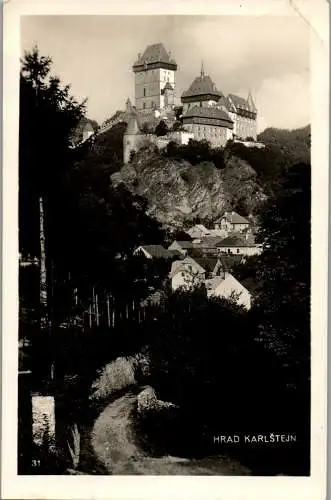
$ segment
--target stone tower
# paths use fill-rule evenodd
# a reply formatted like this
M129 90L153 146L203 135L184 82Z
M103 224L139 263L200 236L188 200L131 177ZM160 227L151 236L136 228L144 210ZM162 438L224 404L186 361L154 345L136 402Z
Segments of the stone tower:
M129 162L131 153L132 151L136 151L139 147L141 140L142 134L141 134L137 118L133 112L130 119L129 119L127 127L123 137L123 161L125 165Z
M175 73L177 69L177 63L171 58L171 54L167 52L162 43L158 43L147 46L143 54L139 54L137 60L133 66L133 70L135 77L135 104L137 112L150 112L154 109L164 109L167 103L168 107L174 101L175 87ZM169 96L170 86L172 91ZM165 104L165 97L168 102Z

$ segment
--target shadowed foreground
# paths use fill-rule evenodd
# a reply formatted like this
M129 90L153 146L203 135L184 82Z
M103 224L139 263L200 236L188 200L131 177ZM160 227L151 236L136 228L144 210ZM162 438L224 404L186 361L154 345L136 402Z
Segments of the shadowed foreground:
M96 420L92 432L91 440L93 449L97 457L103 464L110 474L117 475L240 475L250 475L250 471L237 462L221 456L196 460L167 456L157 458L148 456L137 444L134 439L134 435L131 425L130 416L137 402L137 395L130 392L108 405Z

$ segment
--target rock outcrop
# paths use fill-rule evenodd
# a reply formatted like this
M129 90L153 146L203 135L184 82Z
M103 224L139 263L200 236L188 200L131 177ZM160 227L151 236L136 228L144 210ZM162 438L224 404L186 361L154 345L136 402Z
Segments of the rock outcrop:
M194 221L214 222L227 210L233 208L238 201L250 211L258 204L263 197L263 192L257 181L256 174L249 164L237 158L231 157L227 160L226 167L221 170L216 168L212 162L204 162L197 165L192 165L184 160L169 158L161 154L153 147L147 147L140 150L135 156L132 161L110 177L114 186L122 182L133 193L145 197L148 202L148 214L158 220L166 227L181 228L189 225Z
M176 408L176 405L170 402L165 402L158 399L155 391L152 387L148 386L144 390L139 393L137 400L137 411L140 415L150 411L158 411L171 408Z

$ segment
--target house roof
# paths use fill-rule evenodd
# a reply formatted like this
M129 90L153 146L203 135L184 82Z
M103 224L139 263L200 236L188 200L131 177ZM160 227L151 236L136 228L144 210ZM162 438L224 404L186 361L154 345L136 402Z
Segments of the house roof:
M200 224L195 224L197 225L193 226L194 227L190 229L194 229L196 228L203 232L207 234L208 232L209 234L209 230L204 226L206 225Z
M204 270L208 272L212 272L215 268L217 264L218 260L218 258L208 257L202 257L198 258L194 258L195 262L197 262L200 266L204 268Z
M207 75L202 74L194 79L187 91L184 91L181 97L183 98L188 97L205 95L210 94L214 96L221 97L223 94L219 91L217 89L214 83L211 78Z
M212 248L216 248L218 244L219 243L224 240L224 236L205 236L201 242L201 245L204 247Z
M240 282L252 295L257 293L258 289L260 288L261 284L257 282L257 281L250 277L242 280Z
M247 100L243 98L240 96L233 94L229 94L229 97L237 109L238 108L245 109L249 111L251 111L251 108Z
M168 249L167 252L171 255L169 256L180 258L182 258L182 253L179 251L175 249Z
M154 258L169 258L172 256L171 252L170 252L161 245L143 245L138 248L145 251Z
M188 270L191 265L192 268L192 272L196 272L200 274L201 274L205 273L205 269L194 259L190 257L186 257L186 258L182 260L174 261L171 268L170 275L172 277L182 270Z
M228 212L224 213L223 217L225 217L229 220L228 221L234 224L250 224L250 221L245 218L241 216L238 213L234 212L226 213Z
M138 59L135 63L133 67L136 67L141 65L148 64L159 63L172 64L176 65L176 62L172 59L170 55L166 50L163 43L152 44L147 46L144 52Z
M219 100L217 105L219 106L223 106L222 105L230 112L236 112L236 109L234 105L228 97L223 95Z
M240 263L243 259L242 255L230 254L220 254L219 257L218 257L223 271L232 271L233 268Z
M244 238L238 235L231 235L220 241L216 246L220 248L225 247L246 247L255 246L255 245L249 242Z
M183 117L184 119L187 118L199 117L202 118L208 118L226 121L233 124L233 122L227 113L223 110L219 109L215 107L193 106L195 107L190 108Z
M193 243L190 241L180 241L176 240L172 243L177 243L181 248L186 249L191 248L193 247Z

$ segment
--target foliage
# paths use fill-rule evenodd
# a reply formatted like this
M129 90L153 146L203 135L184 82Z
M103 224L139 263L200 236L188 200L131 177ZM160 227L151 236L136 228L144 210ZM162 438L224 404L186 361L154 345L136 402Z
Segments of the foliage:
M19 164L19 206L20 250L22 254L39 255L39 197L43 195L44 203L44 209L47 214L47 218L51 216L52 206L58 195L59 183L71 160L71 151L69 147L72 133L85 112L85 102L79 103L70 95L70 85L62 87L59 78L50 75L51 59L40 55L36 46L31 52L26 52L22 62L20 81Z
M257 140L262 142L268 146L274 146L280 149L281 153L288 159L288 163L293 165L301 162L306 163L310 163L311 134L310 125L302 128L291 130L271 128L267 128L263 132L259 134Z
M121 168L123 161L123 138L127 123L119 122L109 129L97 136L92 146L88 146L77 151L74 159L77 164L81 164L84 167L92 169L97 168L103 168L107 171L109 175L117 171Z
M213 162L216 168L224 168L224 156L222 148L211 148L209 142L205 140L200 141L192 139L190 139L187 145L179 145L172 141L167 146L164 151L165 156L172 158L184 159L194 165L204 162Z
M77 287L84 296L96 282L121 296L130 288L143 267L129 265L127 259L138 245L150 243L162 243L164 235L158 223L146 215L146 201L138 196L132 196L122 185L115 189L110 183L110 174L116 170L122 161L122 142L125 124L119 123L106 132L98 136L91 149L90 145L75 149L70 148L72 133L84 114L84 103L78 104L70 94L70 86L62 88L58 78L50 76L51 60L40 56L37 47L30 53L26 53L22 63L20 109L20 247L23 254L39 255L39 196L43 196L45 215L45 233L50 304L53 320L59 325L67 315L74 316L73 291Z
M151 133L151 129L148 123L149 122L144 122L141 127L141 129L140 129L143 134L147 134Z
M265 354L262 348L254 339L254 330L248 314L233 302L222 299L207 299L203 290L198 288L192 293L177 292L170 295L166 315L159 314L150 338L151 384L160 393L161 397L177 404L188 414L195 414L195 422L200 421L211 426L226 425L227 431L246 426L251 430L255 425L267 429L271 424L276 405L281 401L276 396L280 393L282 376L280 372L276 374L271 354ZM222 408L219 413L216 394L222 395ZM264 422L260 417L261 405L263 405ZM246 416L244 424L240 416L244 410ZM273 399L265 396L273 391ZM264 377L259 376L263 371Z
M122 389L134 385L136 381L135 378L133 359L121 357L118 358L105 366L99 373L99 377L92 383L92 393L90 397L95 400L103 400Z
M263 252L259 260L257 276L264 285L259 296L257 305L260 316L260 332L261 338L268 348L275 350L282 357L284 365L288 367L288 383L295 386L305 384L309 377L310 337L310 210L311 203L310 194L310 166L306 164L299 164L289 168L282 184L282 191L276 197L269 200L263 210L260 217L261 227L257 238L263 245Z
M155 132L156 136L163 136L167 135L167 134L169 130L167 125L164 120L161 120L158 124L155 129Z

